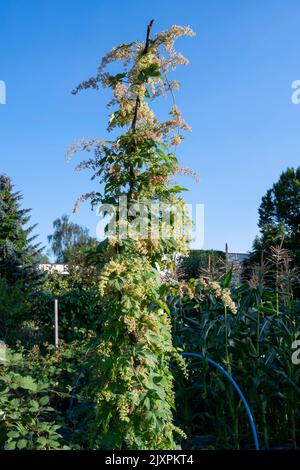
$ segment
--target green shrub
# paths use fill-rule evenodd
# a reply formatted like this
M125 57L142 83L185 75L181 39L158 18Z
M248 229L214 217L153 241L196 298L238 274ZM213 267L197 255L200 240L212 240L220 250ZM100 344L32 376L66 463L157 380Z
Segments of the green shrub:
M224 274L225 266L225 261L226 257L224 252L220 251L212 250L191 250L188 255L184 257L180 257L178 261L177 272L180 279L184 279L186 280L199 277L202 274L206 272L214 273L218 276L220 272Z
M44 345L42 353L37 346L28 352L21 347L14 351L8 350L5 364L0 365L0 449L12 450L16 449L39 450L62 449L72 448L77 449L87 447L87 422L92 419L93 413L92 403L81 397L79 391L79 387L86 360L90 338L86 337L83 342L74 342L68 345L64 344L57 350L50 346Z
M27 296L23 291L19 284L9 285L5 279L0 277L0 339L9 342L14 334L14 333L21 323L28 319L29 311L29 306Z
M83 289L79 288L65 289L51 291L45 290L39 290L31 299L31 316L33 321L45 340L53 342L54 332L54 299L58 298L59 320L59 338L67 342L81 338L84 331L92 330L99 331L101 323L101 303L98 289L94 288Z

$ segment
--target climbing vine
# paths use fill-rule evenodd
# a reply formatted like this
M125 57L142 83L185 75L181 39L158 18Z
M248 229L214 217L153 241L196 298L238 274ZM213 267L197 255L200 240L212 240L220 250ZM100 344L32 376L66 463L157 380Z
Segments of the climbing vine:
M184 364L172 343L170 313L161 293L164 289L158 268L163 269L170 267L175 254L187 252L187 234L177 222L176 213L180 213L187 220L184 202L181 194L184 189L172 180L176 174L189 173L188 169L179 166L175 153L176 148L183 138L183 132L190 130L175 102L175 90L179 88L178 80L170 80L168 74L174 71L177 65L186 65L189 61L174 48L175 40L182 36L195 36L190 27L175 26L152 37L153 20L148 27L145 42L133 42L114 47L102 60L96 76L82 83L74 90L74 94L83 89L105 87L112 89L114 96L108 107L112 108L107 131L124 130L113 140L99 140L81 141L70 147L69 156L78 151L88 151L92 156L79 164L79 169L90 169L93 173L92 178L99 181L99 190L84 194L79 201L90 200L93 206L100 204L109 204L118 208L113 216L118 228L112 232L108 228L105 241L101 242L97 250L97 258L102 268L99 289L102 300L102 315L103 327L92 363L94 378L91 388L95 391L96 417L90 432L90 447L96 449L175 449L177 440L184 438L184 433L174 425L172 413L174 406L173 378L170 369L170 358L177 358L184 369ZM150 106L155 100L168 95L172 96L172 105L167 119L159 120ZM121 71L115 74L109 73L107 67L117 61L122 63ZM125 199L126 220L121 218L120 201ZM142 204L147 210L136 215L136 204ZM148 209L151 204L160 208L150 215ZM145 229L141 237L141 223Z

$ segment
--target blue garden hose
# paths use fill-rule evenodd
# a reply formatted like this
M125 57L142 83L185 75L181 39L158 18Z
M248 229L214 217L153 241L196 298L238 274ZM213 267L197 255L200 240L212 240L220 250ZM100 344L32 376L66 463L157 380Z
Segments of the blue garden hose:
M194 353L192 353L184 352L180 354L183 356L187 356L194 357L206 360L211 364L221 371L228 379L232 384L236 390L244 405L248 416L252 431L254 441L255 449L256 450L260 450L259 445L257 433L253 417L248 404L241 390L238 385L235 381L222 366L217 363L213 360L207 357Z

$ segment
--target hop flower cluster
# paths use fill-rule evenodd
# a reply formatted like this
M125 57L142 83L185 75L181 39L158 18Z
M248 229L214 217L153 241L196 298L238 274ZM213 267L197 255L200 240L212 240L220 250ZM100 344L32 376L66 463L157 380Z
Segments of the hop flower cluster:
M187 435L186 434L183 430L176 426L173 426L173 431L179 435L182 439L187 439Z
M172 145L176 146L180 144L181 143L183 139L182 136L178 135L175 135L172 139Z
M86 151L90 152L93 148L95 152L95 148L99 150L105 145L105 141L97 138L93 139L87 140L86 139L82 139L77 141L73 144L69 146L67 151L66 158L68 160L76 153L80 151Z
M126 66L131 59L134 53L134 49L133 49L131 44L123 44L123 45L115 47L114 47L104 56L98 69L99 74L100 73L105 69L108 64L117 61L124 61L124 62Z
M129 422L129 416L128 418L130 408L127 400L125 396L123 395L121 395L118 399L117 403L117 407L119 414L120 420L124 422Z
M195 36L195 32L188 26L172 25L172 27L165 31L163 31L156 36L156 42L159 44L163 45L165 47L166 51L170 53L174 48L174 44L177 38L184 36L194 37Z
M186 362L184 358L181 354L178 353L178 351L174 351L174 354L173 352L176 361L184 376L187 380L189 377L189 375L187 366Z
M181 282L179 286L179 290L182 295L186 295L190 298L193 299L195 294L194 290L195 289L186 282Z
M114 95L117 101L120 103L128 91L128 88L124 86L124 85L121 81L117 81L114 86Z
M123 320L125 325L126 325L127 329L128 332L131 333L135 331L136 329L136 323L135 319L127 315L125 315Z
M230 290L226 288L225 289L221 287L219 283L215 281L206 281L205 279L201 278L201 282L203 285L211 290L217 299L221 300L226 307L234 314L238 313L237 312L237 308L235 303L232 299L230 294Z
M192 169L188 167L178 165L175 169L175 173L181 175L187 175L193 178L194 180L198 182L199 180L199 175Z
M102 272L100 276L99 289L100 295L104 297L106 287L109 280L112 274L119 275L124 271L124 266L120 263L114 260L112 260L107 263Z

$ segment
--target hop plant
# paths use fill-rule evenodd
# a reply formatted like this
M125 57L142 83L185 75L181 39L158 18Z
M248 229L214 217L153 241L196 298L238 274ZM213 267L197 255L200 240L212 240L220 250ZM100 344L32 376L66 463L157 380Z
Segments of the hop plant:
M184 370L184 362L172 344L171 324L168 309L160 295L162 283L156 264L170 264L176 252L185 253L187 249L187 234L178 229L175 216L167 225L160 213L155 220L160 235L163 231L167 236L137 238L134 229L125 240L118 235L136 218L131 213L128 221L119 225L117 233L107 233L108 239L101 243L97 250L97 259L102 268L99 286L103 306L102 331L91 366L94 373L94 380L90 387L94 390L96 413L96 418L90 434L90 446L94 449L175 449L177 445L175 437L184 438L184 433L173 425L174 392L173 387L173 377L169 366L171 356L177 358ZM162 203L185 212L185 205L181 193L184 189L173 182L174 175L188 171L179 166L174 150L183 141L183 132L190 130L175 102L175 90L179 88L179 82L169 80L168 73L175 70L177 65L185 65L189 62L175 50L175 41L182 36L195 36L190 27L173 26L168 30L151 37L153 21L150 21L144 43L136 41L115 47L102 58L97 75L82 83L74 90L74 94L84 89L104 87L112 89L113 97L108 106L112 109L108 125L108 131L122 129L123 133L112 140L94 139L77 143L69 148L68 156L82 150L90 152L92 157L80 163L77 169L90 169L100 185L99 190L84 194L78 202L89 200L93 204L118 204L125 195L129 202ZM172 98L172 105L167 118L161 122L156 116L152 104L156 98L169 94ZM120 72L114 75L109 72L108 65L120 61L123 66ZM147 220L147 234L151 232L153 221ZM120 213L116 211L116 220L120 221Z

